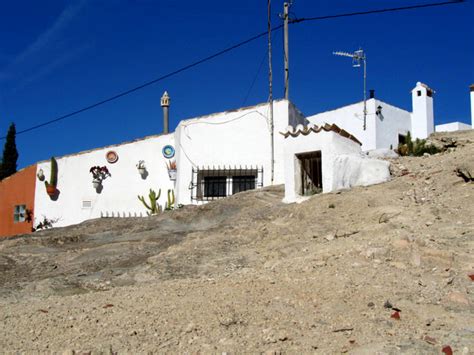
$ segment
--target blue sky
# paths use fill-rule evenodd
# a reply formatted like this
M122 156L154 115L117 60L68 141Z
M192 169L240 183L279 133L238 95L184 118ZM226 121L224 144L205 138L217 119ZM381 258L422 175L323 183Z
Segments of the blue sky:
M18 131L81 108L165 74L266 30L267 22L267 0L222 1L99 0L50 0L42 1L1 1L0 8L0 136L4 136L10 123L15 121ZM362 100L362 72L351 67L350 59L332 56L334 50L352 51L361 47L366 51L368 60L368 88L376 89L376 96L382 100L411 111L410 91L419 80L435 89L435 122L441 123L455 120L470 123L469 85L474 83L474 1L457 5L394 13L362 16L296 24L290 27L291 99L304 114L308 115ZM170 124L173 129L180 120L214 112L265 102L268 96L267 81L266 38L262 38L241 48L118 100L55 124L17 136L17 144L20 156L19 167L23 167L44 159L126 141L162 132L160 98L164 90L168 90L172 99ZM292 10L294 18L309 17L432 2L424 0L398 1L294 0ZM283 79L282 31L273 34L274 97L283 97ZM283 1L272 0L273 25L281 24L277 14L282 13Z

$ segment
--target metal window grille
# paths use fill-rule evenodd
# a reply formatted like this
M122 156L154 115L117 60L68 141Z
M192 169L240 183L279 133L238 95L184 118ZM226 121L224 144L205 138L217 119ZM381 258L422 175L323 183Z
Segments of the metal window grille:
M14 207L14 223L23 222L26 220L26 205L18 205Z
M263 167L240 167L201 167L192 169L192 179L190 187L192 201L209 201L223 198L241 192L263 187Z

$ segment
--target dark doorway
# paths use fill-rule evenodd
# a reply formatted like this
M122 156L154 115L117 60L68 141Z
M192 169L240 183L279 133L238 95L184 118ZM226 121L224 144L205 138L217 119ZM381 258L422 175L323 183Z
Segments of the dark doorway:
M301 187L300 191L301 195L305 196L317 194L322 192L323 188L322 177L322 162L321 151L316 151L314 152L298 154L296 157L299 159L301 176Z
M401 144L406 144L406 135L398 134L398 143Z

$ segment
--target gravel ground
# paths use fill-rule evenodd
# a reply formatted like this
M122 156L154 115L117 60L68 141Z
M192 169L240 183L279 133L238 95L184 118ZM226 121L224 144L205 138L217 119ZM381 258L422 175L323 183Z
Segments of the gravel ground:
M474 275L474 184L462 177L474 169L474 131L446 135L435 134L432 141L449 148L445 153L419 158L408 157L391 160L393 180L385 184L315 196L302 204L282 205L283 188L275 187L244 193L200 207L191 206L155 217L136 219L99 219L72 226L6 239L0 242L0 346L4 353L172 353L266 353L441 354L444 347L449 346L456 355L474 353L474 287L470 275Z

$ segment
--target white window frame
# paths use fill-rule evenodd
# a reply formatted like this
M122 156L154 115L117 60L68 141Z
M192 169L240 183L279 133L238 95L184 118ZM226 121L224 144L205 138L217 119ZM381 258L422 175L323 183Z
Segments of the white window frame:
M13 217L14 223L21 223L26 221L26 205L16 205L14 206Z

